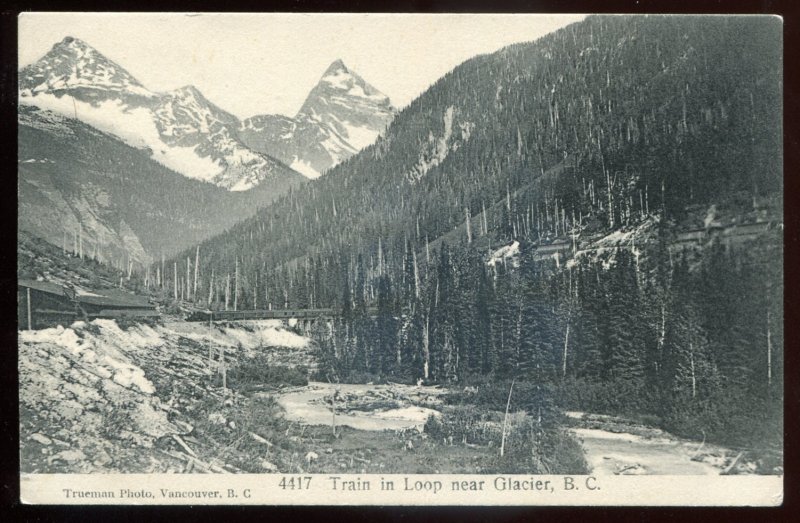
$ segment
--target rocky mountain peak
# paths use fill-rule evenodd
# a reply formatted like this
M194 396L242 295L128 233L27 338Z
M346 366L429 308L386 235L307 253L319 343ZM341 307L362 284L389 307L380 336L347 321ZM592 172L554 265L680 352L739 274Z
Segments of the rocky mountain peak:
M315 178L335 165L373 143L394 117L394 110L388 97L369 84L341 60L337 59L328 66L294 118L275 115L261 115L250 118L243 122L239 135L250 147L280 159L309 178Z
M84 41L68 35L55 45L40 60L23 68L20 72L20 88L24 96L26 90L33 92L54 91L76 89L91 89L96 93L102 91L125 91L131 94L149 97L153 95L137 80L123 68L106 57Z
M376 109L381 112L388 111L393 111L388 97L370 84L354 71L348 68L341 59L337 59L326 69L317 85L312 90L298 113L298 116L306 115L312 117L331 111L341 112L341 109L355 109L361 112L370 112Z
M349 72L342 59L337 59L329 65L325 72L323 76L334 74L339 71L344 71L345 73Z

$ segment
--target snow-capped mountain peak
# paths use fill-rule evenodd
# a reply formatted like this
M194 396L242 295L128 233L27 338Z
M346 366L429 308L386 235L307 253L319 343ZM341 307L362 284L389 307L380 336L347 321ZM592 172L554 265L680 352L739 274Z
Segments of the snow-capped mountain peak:
M238 124L236 117L218 107L206 99L204 95L193 85L188 85L162 95L158 106L155 110L160 133L164 136L174 137L180 129L206 134L219 131L219 126ZM186 134L180 131L179 135Z
M337 59L333 62L332 62L323 74L323 77L333 74L335 74L339 71L349 72L342 59Z
M20 91L23 96L46 91L55 91L72 90L80 93L82 99L107 98L107 94L112 92L149 98L155 96L123 68L106 57L82 40L68 36L54 46L42 59L22 69L19 78Z
M136 147L148 149L155 160L186 176L211 182L231 190L247 190L269 178L293 173L279 162L312 179L374 142L394 116L394 110L387 96L369 84L339 58L329 65L295 117L260 115L240 122L237 118L209 101L195 85L188 85L163 93L151 92L123 68L80 39L67 36L39 60L20 70L20 104L32 105L83 121Z
M346 109L355 109L359 112L366 114L376 112L383 113L393 111L388 97L369 84L355 72L349 69L341 59L337 59L326 69L317 85L311 92L298 113L298 116L307 116L313 118L320 118L324 113L337 112L336 106Z
M356 73L347 67L341 59L337 59L326 69L294 118L276 115L259 115L245 120L239 128L239 137L252 148L277 157L299 172L310 178L315 178L350 156L373 143L394 117L394 110L388 97L369 84Z
M193 84L165 93L155 93L148 90L124 69L81 40L68 37L56 44L42 59L20 70L20 103L35 106L77 119L121 139L132 146L148 150L154 160L188 177L208 181L232 191L247 190L267 180L299 177L297 173L267 155L250 149L236 137L239 119L211 103Z

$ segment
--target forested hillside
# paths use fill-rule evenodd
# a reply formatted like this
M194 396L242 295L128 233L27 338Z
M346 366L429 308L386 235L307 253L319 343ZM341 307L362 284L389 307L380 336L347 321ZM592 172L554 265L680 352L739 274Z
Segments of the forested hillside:
M252 219L170 261L161 285L170 290L174 273L187 296L199 304L222 308L335 306L343 316L323 343L332 379L468 381L483 377L524 379L558 391L564 406L658 415L671 430L696 437L708 436L741 444L778 444L781 432L783 280L782 264L781 31L779 20L761 17L591 17L540 39L469 60L450 72L401 112L378 142L316 180L283 196ZM765 226L736 245L725 244L726 233L751 223ZM685 250L677 240L698 230L697 246ZM568 246L556 257L540 254L559 243ZM508 244L507 256L491 258L488 250ZM367 306L377 306L376 317L367 315ZM196 266L195 285L187 274Z

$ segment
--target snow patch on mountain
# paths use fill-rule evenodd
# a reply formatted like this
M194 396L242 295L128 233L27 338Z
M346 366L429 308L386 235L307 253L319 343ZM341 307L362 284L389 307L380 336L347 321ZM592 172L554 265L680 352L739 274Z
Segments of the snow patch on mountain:
M505 264L510 262L516 268L519 264L519 249L520 245L518 241L514 240L511 244L502 247L494 251L487 262L487 265L494 268L498 264Z
M58 97L50 93L42 93L33 98L20 98L21 103L34 106L70 117L75 115L80 120L106 133L116 136L132 147L149 149L154 160L171 169L192 178L209 181L223 168L211 158L198 156L193 147L170 146L164 143L153 119L152 113L149 109L140 107L127 107L119 101L107 100L94 104L87 103L67 95Z
M24 68L20 73L20 91L26 95L31 95L38 92L72 89L83 89L99 91L110 91L148 98L157 96L148 90L123 68L109 60L93 48L81 40L73 37L67 37L54 46L41 60Z
M327 74L321 78L321 81L332 85L334 88L348 90L352 81L352 76L346 72L342 67L329 74Z
M238 119L209 102L195 86L186 86L168 93L153 93L145 88L123 69L80 40L68 37L58 44L39 61L20 70L20 104L37 106L84 122L104 132L115 136L134 147L149 150L154 160L188 177L216 184L230 190L247 190L272 177L295 175L288 167L273 159L250 149L237 138Z
M469 140L475 123L462 121L456 122L454 118L457 111L453 105L447 107L443 115L443 134L437 138L431 130L427 142L424 144L417 163L406 174L408 180L412 183L418 182L431 169L442 163L446 159L450 152L456 151L462 144ZM459 133L454 133L454 123L457 123Z
M296 155L290 165L290 167L310 179L314 179L319 177L322 174L315 169L314 169L312 165L304 160L300 160Z
M601 261L604 268L608 269L616 263L616 254L621 248L631 253L638 262L645 244L651 241L655 228L660 221L658 217L649 217L636 226L626 227L612 231L605 236L594 241L587 247L576 252L571 259L567 261L567 266L571 267L582 261L587 259L593 262Z

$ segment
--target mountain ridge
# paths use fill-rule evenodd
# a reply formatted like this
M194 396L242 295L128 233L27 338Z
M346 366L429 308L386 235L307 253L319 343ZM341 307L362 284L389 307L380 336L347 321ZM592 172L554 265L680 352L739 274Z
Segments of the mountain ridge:
M369 91L377 104L359 104L356 116L361 125L346 127L349 118L340 111L332 118L322 112L323 125L304 114L296 116L291 141L287 142L284 118L271 115L257 115L243 121L214 104L192 84L162 93L150 91L127 71L82 40L68 36L56 44L39 60L20 69L19 101L83 120L96 127L119 137L133 146L150 150L155 160L187 176L210 182L232 191L242 191L289 176L285 165L292 166L306 177L315 177L374 140L393 114L387 98L355 74L353 83L359 89ZM326 104L318 89L314 107ZM328 70L345 67L339 59ZM365 114L371 110L379 111L374 115ZM277 126L277 132L265 129Z

